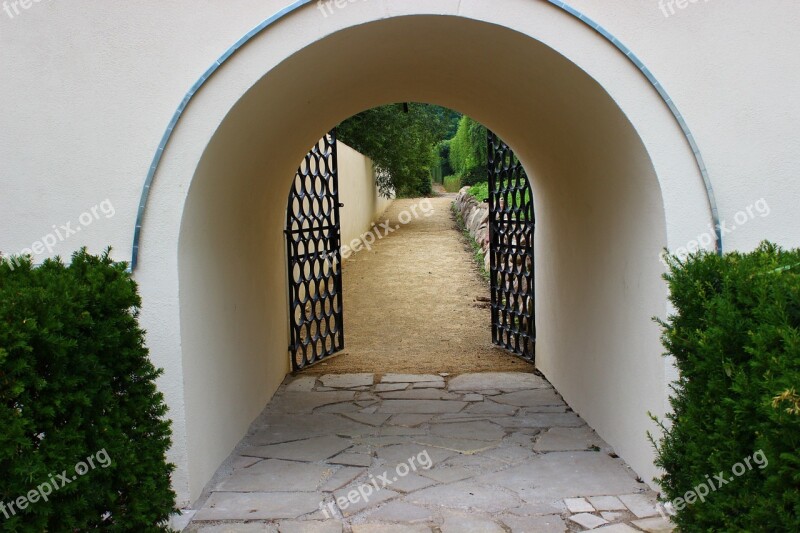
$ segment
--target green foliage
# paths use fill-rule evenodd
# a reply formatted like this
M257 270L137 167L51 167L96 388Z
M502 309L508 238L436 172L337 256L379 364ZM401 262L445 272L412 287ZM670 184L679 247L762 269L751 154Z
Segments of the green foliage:
M440 156L440 143L431 147L432 153L432 158L434 163L431 169L431 179L433 183L443 184L443 179L445 174L443 172L443 163Z
M452 111L436 106L426 104L410 103L406 114L404 104L393 104L370 109L352 117L341 124L337 131L340 140L372 159L376 169L377 183L382 194L388 198L394 193L399 197L431 195L431 183L432 169L439 164L436 145L445 138L453 122Z
M439 159L441 167L441 172L443 176L453 175L454 172L450 163L450 139L445 139L437 145L439 153Z
M456 176L446 176L443 180L445 190L448 192L458 192L461 187L460 179Z
M664 346L675 359L680 375L671 400L673 410L657 448L657 464L666 471L660 480L667 498L673 501L720 472L733 479L712 492L702 501L683 507L674 519L682 531L800 531L800 416L796 409L796 390L800 389L800 250L786 251L765 242L751 254L731 253L722 257L709 253L697 253L681 263L677 258L668 258L669 272L666 276L676 313L662 324ZM739 477L732 476L732 467L762 449L769 466L750 470Z
M438 116L439 120L445 125L445 129L443 139L448 140L454 136L458 128L462 114L454 110L444 107L432 105L432 113Z
M489 193L488 182L485 181L474 185L470 187L468 193L475 198L478 202L482 202L489 197Z
M456 135L450 140L450 162L455 174L459 176L463 185L473 185L487 179L488 146L487 137L487 131L484 126L467 116L462 116Z
M456 225L461 232L464 238L470 246L473 252L473 259L481 277L486 283L490 283L490 273L486 270L485 263L485 255L480 245L470 233L458 208L454 201L451 205L451 210L456 221Z
M485 181L471 186L468 193L475 198L478 202L482 202L490 197L488 182ZM523 200L529 201L528 195L518 191L513 196L516 205L522 205ZM520 218L523 220L527 219L527 213L521 213ZM506 194L511 202L512 195Z
M173 512L175 496L170 485L171 466L164 458L170 443L170 423L164 419L167 409L154 381L161 373L152 366L136 316L141 303L135 283L125 271L125 265L112 262L107 253L98 258L81 251L75 254L67 267L59 260L48 260L35 269L28 259L0 263L0 428L0 498L8 517L0 513L0 528L5 531L85 531L95 529L114 532L165 531L159 524ZM40 500L12 513L7 505L28 494L54 477L59 484L46 501ZM110 461L94 467L63 486L57 475L65 471L70 477L76 475L76 465L90 457L100 457L101 450Z

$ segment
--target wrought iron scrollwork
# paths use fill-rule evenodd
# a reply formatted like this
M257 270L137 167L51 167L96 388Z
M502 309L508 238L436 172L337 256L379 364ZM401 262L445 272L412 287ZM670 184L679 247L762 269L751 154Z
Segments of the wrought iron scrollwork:
M334 130L321 139L305 157L298 170L289 196L285 231L287 247L291 341L290 352L294 371L302 370L342 350L344 345L341 256L340 258L341 239L336 137Z
M490 130L488 137L489 208L491 283L491 314L493 343L531 362L535 361L535 343L536 337L535 320L534 267L534 212L532 191L525 171L511 149Z

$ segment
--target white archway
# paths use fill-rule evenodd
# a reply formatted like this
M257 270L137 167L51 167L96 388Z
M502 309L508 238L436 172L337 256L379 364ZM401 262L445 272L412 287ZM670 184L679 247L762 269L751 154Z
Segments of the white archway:
M194 499L283 378L288 366L285 284L282 231L285 194L299 160L318 136L341 120L367 107L395 101L423 101L449 106L473 116L500 134L514 149L529 171L537 200L537 301L539 366L569 402L646 480L653 476L652 455L643 433L650 427L647 412L664 412L668 374L651 315L663 315L667 307L658 254L663 246L679 247L712 220L701 176L683 131L648 80L609 42L581 22L543 2L410 2L356 4L325 20L314 7L303 8L252 39L199 90L177 124L157 170L136 275L148 305L142 317L155 363L166 368L165 391L175 425L176 488L184 502Z

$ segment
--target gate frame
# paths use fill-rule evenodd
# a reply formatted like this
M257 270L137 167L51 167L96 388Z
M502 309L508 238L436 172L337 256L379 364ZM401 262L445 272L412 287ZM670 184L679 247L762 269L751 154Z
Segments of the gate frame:
M335 128L319 140L307 154L298 169L288 197L285 228L290 337L289 351L293 372L298 372L316 364L343 350L345 346L341 240L341 226L339 190L338 155L336 132ZM320 295L320 283L325 282L324 294ZM306 295L300 300L299 294L302 288ZM302 313L302 322L297 322L298 312ZM311 242L314 250L309 252ZM294 273L299 267L299 276ZM310 264L307 273L305 267ZM309 303L312 307L309 315Z
M492 343L535 365L536 328L535 323L535 282L534 241L535 219L532 189L525 170L511 148L487 127L487 157L490 257L491 316Z

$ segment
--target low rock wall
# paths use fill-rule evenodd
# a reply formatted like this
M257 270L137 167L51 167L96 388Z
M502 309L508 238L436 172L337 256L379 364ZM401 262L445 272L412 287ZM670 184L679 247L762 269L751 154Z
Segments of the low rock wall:
M484 254L485 266L486 271L490 270L489 239L489 209L486 203L479 203L472 195L468 194L469 187L464 187L459 192L455 201L455 205L463 220L466 228L469 233L479 245Z

